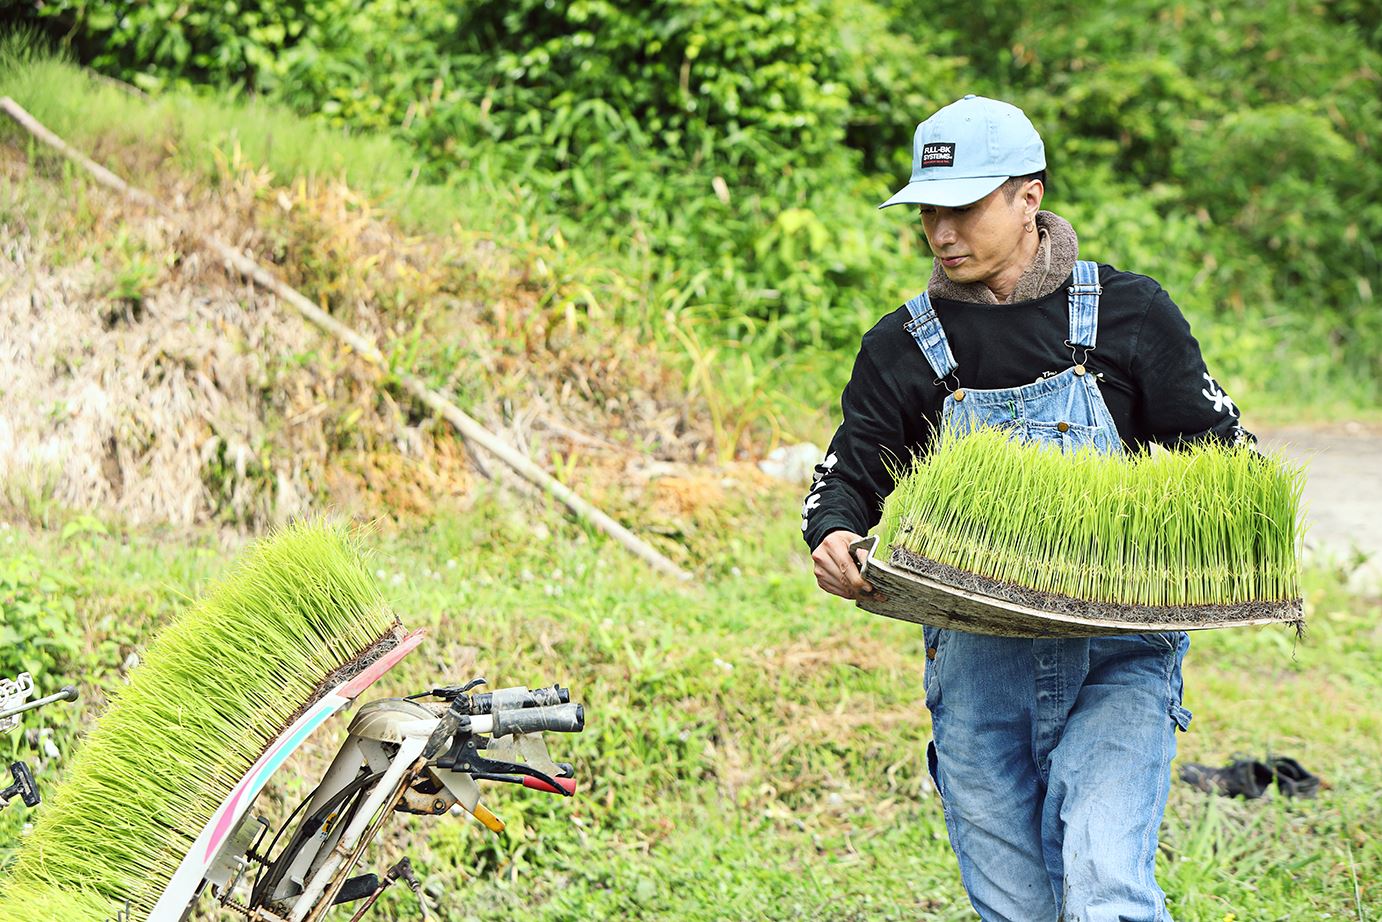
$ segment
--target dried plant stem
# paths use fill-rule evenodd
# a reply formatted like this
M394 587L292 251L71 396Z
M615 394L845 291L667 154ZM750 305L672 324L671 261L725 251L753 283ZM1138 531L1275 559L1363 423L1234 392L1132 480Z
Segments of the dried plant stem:
M30 134L88 172L97 182L139 205L163 215L240 274L265 290L270 290L310 322L338 339L379 369L418 400L449 422L467 443L484 448L527 481L564 504L576 517L591 523L655 569L681 580L689 580L691 575L598 508L588 502L540 468L533 461L494 435L449 399L406 371L393 369L377 346L368 338L333 317L295 289L278 279L256 262L210 234L199 232L178 214L147 193L132 186L63 141L9 97L0 97L0 109Z

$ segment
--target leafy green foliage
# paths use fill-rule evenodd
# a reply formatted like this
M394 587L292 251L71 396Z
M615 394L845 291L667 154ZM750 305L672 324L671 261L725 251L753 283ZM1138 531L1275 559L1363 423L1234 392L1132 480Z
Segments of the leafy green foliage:
M78 55L103 70L149 86L184 80L248 88L345 127L387 130L414 147L421 178L472 190L492 202L495 222L541 229L573 243L573 262L617 268L617 284L574 282L568 306L581 323L633 325L679 349L668 327L691 328L763 363L788 356L826 371L794 376L803 399L820 406L836 393L846 370L831 365L878 316L923 285L928 271L920 230L898 213L879 215L873 207L906 177L912 128L923 116L968 91L1008 98L1025 108L1046 137L1052 177L1047 204L1074 221L1086 255L1159 279L1194 322L1215 374L1252 410L1252 388L1297 405L1377 406L1382 368L1382 315L1374 309L1382 206L1374 192L1381 184L1382 66L1377 17L1364 3L1309 5L1290 0L1225 7L1208 4L942 4L927 0L789 0L679 0L632 6L594 1L443 4L440 0L260 0L120 5L84 0L50 0L29 21L71 41Z
M40 694L50 694L65 683L61 679L67 666L78 657L82 646L82 629L76 617L70 583L32 554L0 557L0 677L11 678L22 672L30 673Z
M185 3L174 0L145 0L124 5L86 0L64 0L37 6L37 20L54 32L71 35L80 55L102 70L129 74L146 87L162 85L167 73L207 82L257 84L266 71L271 73L280 54L300 44L312 27L348 12L350 2L312 2L308 0L251 0L223 2Z

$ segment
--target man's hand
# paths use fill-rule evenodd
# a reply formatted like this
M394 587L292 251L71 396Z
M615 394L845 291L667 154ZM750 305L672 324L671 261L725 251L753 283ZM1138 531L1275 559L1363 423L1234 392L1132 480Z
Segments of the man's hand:
M859 571L859 560L850 554L849 547L852 543L861 540L861 536L851 532L841 530L832 532L818 545L811 555L814 563L814 571L819 587L829 593L851 600L857 599L863 594L873 592L873 586L863 579ZM857 553L864 553L862 549Z

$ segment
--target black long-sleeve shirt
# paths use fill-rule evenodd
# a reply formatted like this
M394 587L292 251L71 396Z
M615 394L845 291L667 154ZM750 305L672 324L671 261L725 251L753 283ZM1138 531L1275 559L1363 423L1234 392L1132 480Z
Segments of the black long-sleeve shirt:
M1215 436L1230 442L1249 436L1239 428L1237 407L1210 376L1188 322L1160 285L1150 278L1101 265L1097 346L1085 363L1096 379L1124 445L1134 450L1154 441L1168 446ZM882 502L895 486L888 463L907 462L925 447L939 419L946 390L934 383L935 376L912 336L902 326L911 317L904 306L883 317L864 337L842 400L843 422L835 434L803 506L803 534L813 550L828 533L841 529L863 535L879 521ZM1069 335L1067 281L1052 294L1037 299L1003 305L931 299L958 365L956 374L962 387L985 389L1016 387L1072 366L1071 350L1063 344Z

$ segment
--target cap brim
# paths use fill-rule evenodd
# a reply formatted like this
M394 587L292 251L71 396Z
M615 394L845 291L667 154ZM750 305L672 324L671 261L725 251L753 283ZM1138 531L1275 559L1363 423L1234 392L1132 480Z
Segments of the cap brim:
M909 183L889 199L880 205L880 209L899 204L926 204L947 207L958 207L970 204L983 198L1004 183L1009 176L926 180Z

